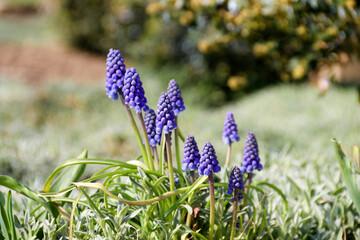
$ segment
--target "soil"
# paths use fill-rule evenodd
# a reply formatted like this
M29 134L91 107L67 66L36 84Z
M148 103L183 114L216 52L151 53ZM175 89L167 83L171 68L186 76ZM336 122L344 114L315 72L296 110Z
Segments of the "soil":
M106 56L101 56L59 46L43 46L11 44L0 44L0 74L9 78L19 79L27 81L31 83L39 83L45 81L60 81L69 80L77 82L104 81Z

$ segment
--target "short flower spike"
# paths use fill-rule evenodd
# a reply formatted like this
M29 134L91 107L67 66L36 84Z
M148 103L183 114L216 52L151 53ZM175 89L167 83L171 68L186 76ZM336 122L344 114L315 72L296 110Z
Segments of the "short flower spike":
M232 112L228 112L226 116L226 118L224 124L223 135L222 133L223 142L226 144L232 143L236 141L240 141L240 136L239 138L237 126L235 122L234 117Z
M185 172L188 168L191 172L199 168L198 167L200 160L200 155L198 147L194 137L189 135L185 138L184 149L184 155L182 168Z
M149 109L147 105L147 100L145 96L145 92L142 86L142 82L141 82L139 74L137 73L135 68L131 68L126 70L124 80L124 85L122 89L124 95L125 101L125 103L129 105L129 107L134 108L134 109L136 113L140 113L142 109L146 111Z
M229 184L228 194L232 195L236 188L237 189L243 191L244 189L243 177L241 172L239 168L236 166L235 166L232 171L230 175ZM243 196L239 191L238 199L242 199L243 197Z
M181 92L175 79L171 79L168 86L168 91L167 93L171 102L173 109L175 115L177 116L180 112L185 110L184 102L182 97L181 96Z
M110 49L108 55L107 54L106 73L106 94L115 101L117 100L122 91L123 84L126 66L125 67L124 61L121 55L119 50Z
M258 146L255 136L252 132L248 132L247 139L246 137L245 143L243 157L243 163L241 168L240 169L242 173L246 172L251 173L256 169L260 171L263 167L260 161L259 155Z
M161 133L163 132L167 134L172 130L176 129L177 126L175 122L175 117L172 106L170 100L168 96L164 91L160 96L159 101L157 107L156 129L157 138L155 138L160 140Z
M220 172L221 168L218 164L219 164L214 147L208 142L204 144L201 154L200 162L199 167L199 174L209 176L212 170L215 173Z
M146 127L146 129L150 144L151 147L155 147L160 141L156 140L155 138L156 134L155 130L156 126L156 115L154 111L155 110L149 109L146 113L144 118L144 122Z

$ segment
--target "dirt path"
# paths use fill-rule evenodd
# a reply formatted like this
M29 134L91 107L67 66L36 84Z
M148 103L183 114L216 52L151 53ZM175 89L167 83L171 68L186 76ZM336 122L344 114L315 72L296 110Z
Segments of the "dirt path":
M1 44L0 47L0 75L4 76L7 78L24 80L33 83L39 83L45 81L58 81L69 80L77 82L103 81L105 76L105 66L106 56L101 56L83 52L58 46L45 46Z

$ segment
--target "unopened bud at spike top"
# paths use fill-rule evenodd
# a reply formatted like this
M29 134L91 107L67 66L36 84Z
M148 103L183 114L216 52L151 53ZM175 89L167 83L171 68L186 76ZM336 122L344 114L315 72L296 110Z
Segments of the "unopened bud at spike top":
M223 138L223 142L226 144L232 143L236 141L240 141L240 136L239 138L237 126L235 122L234 117L232 112L228 112L225 119L222 137Z
M171 102L173 109L175 115L177 116L180 112L185 110L184 102L182 96L181 97L181 92L175 79L171 79L168 86L168 91L167 93Z
M182 168L185 172L188 168L191 172L199 168L198 167L200 160L200 155L198 147L194 137L189 135L185 138L184 149L184 155Z
M260 159L259 155L258 146L255 136L252 132L249 132L245 141L242 166L240 169L242 173L246 172L251 173L256 169L260 171L263 167L261 163L260 164Z
M166 135L167 134L172 130L176 129L177 126L175 122L175 117L172 106L170 100L168 96L164 91L160 96L159 101L157 107L156 128L157 139L161 140L160 139L161 134L163 131Z
M121 93L122 91L123 84L125 72L126 67L125 66L124 61L121 55L119 50L110 49L108 55L107 54L106 73L106 84L105 88L106 90L106 94L111 98L116 101Z
M124 85L122 89L124 95L125 101L125 102L129 107L134 108L134 109L136 113L140 113L142 109L143 110L146 111L149 109L147 105L147 100L145 96L145 92L142 86L142 82L141 82L139 74L137 73L135 68L131 68L126 70L124 80Z
M211 145L212 144L208 142L204 144L201 154L200 162L199 167L199 174L209 176L212 170L215 173L220 172L221 168L218 164L219 164L214 147Z

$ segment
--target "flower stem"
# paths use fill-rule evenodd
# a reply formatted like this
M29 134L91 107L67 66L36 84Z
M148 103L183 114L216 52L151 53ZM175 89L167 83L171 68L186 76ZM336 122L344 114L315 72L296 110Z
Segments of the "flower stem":
M231 142L229 142L227 150L227 154L224 168L224 175L223 180L226 181L227 170L229 166L230 162L231 154Z
M215 220L215 201L214 184L213 173L214 172L210 171L210 174L208 178L209 180L210 201L210 220L209 225L210 223L209 234L209 240L213 240L213 236Z
M190 171L190 180L191 184L193 184L195 180L195 172L194 171Z
M151 147L151 150L154 157L155 166L158 170L159 168L159 158L157 150L157 149L156 145L155 147Z
M175 130L175 147L176 155L177 165L177 169L180 171L182 171L181 165L182 167L180 155L179 140L179 132L177 127ZM175 122L178 127L178 116L175 116Z
M237 218L238 199L238 189L236 188L234 192L234 198L233 211L233 215L232 224L230 240L233 240L234 238L236 226Z
M128 105L126 104L125 103L123 95L121 93L120 98L122 103L124 107L126 113L129 119L133 129L139 145L141 150L144 161L146 166L150 168L148 159L145 148L142 142L142 139L140 135L139 131L132 114Z
M191 224L193 216L194 215L189 213L191 212L188 212L187 216L186 225L190 228L191 228ZM191 185L194 183L195 179L195 175L194 171L190 171L190 179ZM190 202L190 198L191 198L189 195L189 204Z
M246 178L245 186L247 186L251 185L252 177L252 173L248 173L247 180ZM242 205L245 206L247 201L247 198L250 188L245 188L245 191L244 191L246 195L243 200L243 201Z
M152 156L151 149L148 136L147 133L146 127L144 121L144 119L141 111L140 113L139 111L138 115L141 127L142 127L143 132L145 141L145 145L148 159L150 170L154 171L155 170L153 157Z
M165 155L164 157L165 153L166 139L166 137L164 133L162 139L161 144L160 155L160 159L159 168L161 174L163 174L164 170L164 161Z
M170 187L170 191L174 191L175 189L174 177L173 166L172 160L171 147L170 136L169 134L165 134L166 142L167 157L169 172ZM171 197L173 203L175 201L175 197Z

